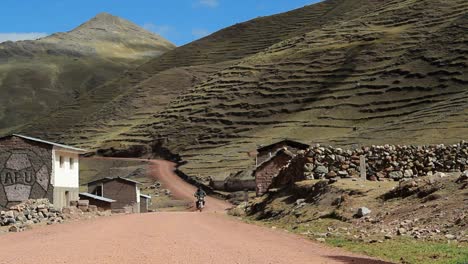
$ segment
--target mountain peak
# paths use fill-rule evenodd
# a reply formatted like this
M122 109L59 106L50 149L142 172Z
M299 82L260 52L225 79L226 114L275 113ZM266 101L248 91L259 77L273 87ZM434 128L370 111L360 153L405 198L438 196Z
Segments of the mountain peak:
M150 51L154 47L159 46L159 50L166 51L174 48L175 46L167 40L160 36L148 31L129 21L119 17L106 13L99 13L94 17L71 31L64 33L57 33L41 40L41 42L54 43L59 43L66 46L70 49L76 49L82 52L89 50L92 52L98 50L102 53L110 53L108 45L115 47L117 46L130 48L133 52L126 52L129 54L133 54L141 49L141 47L148 47ZM115 52L110 55L114 56ZM122 54L122 50L118 53Z
M79 26L77 29L84 29L97 28L106 29L112 27L119 27L122 29L129 28L133 28L137 26L131 22L114 15L104 12L98 14L94 17L88 21Z
M172 49L174 45L160 36L144 29L130 21L108 13L102 12L76 28L66 33L61 33L55 34L47 39L50 40L55 38L68 39L72 38L75 39L81 39L89 41L102 41L123 42L136 42L140 41L147 42L156 41Z

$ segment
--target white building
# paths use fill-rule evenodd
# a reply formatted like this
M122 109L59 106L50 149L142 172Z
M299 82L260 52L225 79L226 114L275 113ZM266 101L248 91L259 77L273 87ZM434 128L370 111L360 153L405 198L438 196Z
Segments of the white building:
M69 205L70 201L79 200L79 155L85 153L85 150L26 136L15 134L0 138L0 207L7 207L19 202L29 199L49 198L56 208L61 208Z

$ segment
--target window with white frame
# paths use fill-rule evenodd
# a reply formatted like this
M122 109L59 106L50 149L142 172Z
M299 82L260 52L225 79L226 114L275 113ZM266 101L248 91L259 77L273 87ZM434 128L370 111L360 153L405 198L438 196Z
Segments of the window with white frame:
M64 167L64 157L63 156L59 156L59 162L60 166L59 164L60 168L62 168Z
M74 160L71 156L69 159L70 169L73 170L74 168Z

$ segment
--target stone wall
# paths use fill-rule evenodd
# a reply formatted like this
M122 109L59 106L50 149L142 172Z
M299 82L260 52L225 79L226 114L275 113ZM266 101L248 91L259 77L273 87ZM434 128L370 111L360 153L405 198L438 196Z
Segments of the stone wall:
M31 225L43 222L47 222L47 224L61 223L64 219L60 210L55 209L53 205L46 199L39 199L35 200L27 200L14 206L10 207L8 211L0 211L0 226L10 226L9 232L18 232L23 230L31 226Z
M7 208L29 199L34 199L47 198L53 203L53 189L50 178L52 171L52 146L33 141L29 141L15 136L0 138L0 209Z
M452 145L407 146L391 145L363 147L352 150L345 150L340 148L328 147L317 145L311 148L307 156L304 168L307 178L311 179L330 178L346 178L359 177L360 171L360 156L366 156L366 172L368 180L400 180L404 178L411 178L429 175L439 172L446 172L465 171L468 167L468 143L463 141L458 144Z

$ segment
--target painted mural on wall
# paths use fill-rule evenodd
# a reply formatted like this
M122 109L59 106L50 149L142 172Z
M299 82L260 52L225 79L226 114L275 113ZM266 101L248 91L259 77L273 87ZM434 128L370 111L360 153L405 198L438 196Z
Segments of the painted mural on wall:
M52 152L50 148L41 148L34 145L26 149L6 149L2 148L0 152L0 207L6 208L25 200L30 199L48 198L52 203L53 195L53 188L51 184L52 160Z

